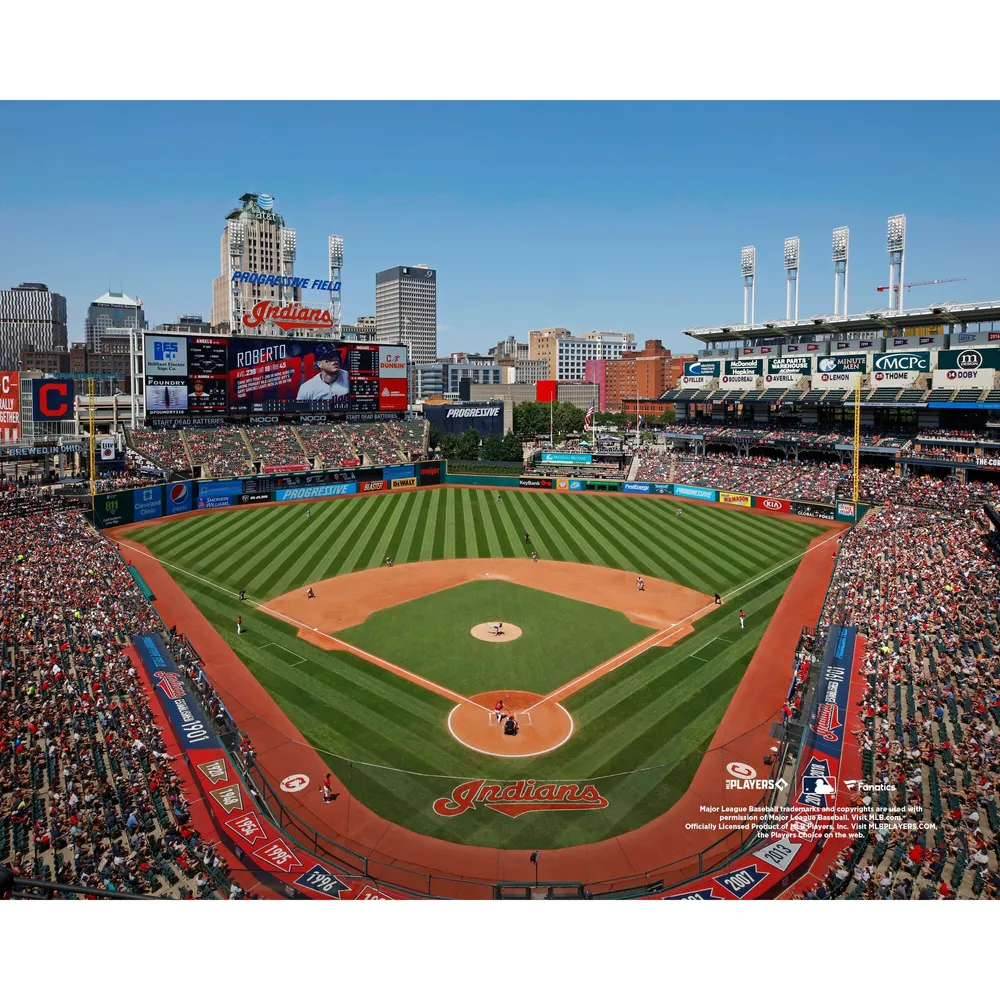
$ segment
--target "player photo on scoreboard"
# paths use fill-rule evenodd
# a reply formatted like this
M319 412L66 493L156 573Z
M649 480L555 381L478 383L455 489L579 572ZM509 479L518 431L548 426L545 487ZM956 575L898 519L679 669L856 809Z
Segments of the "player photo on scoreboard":
M347 348L339 347L331 343L320 343L315 346L310 354L306 354L303 359L303 380L300 385L296 397L296 402L328 401L331 406L346 405L350 391L350 381L346 366Z

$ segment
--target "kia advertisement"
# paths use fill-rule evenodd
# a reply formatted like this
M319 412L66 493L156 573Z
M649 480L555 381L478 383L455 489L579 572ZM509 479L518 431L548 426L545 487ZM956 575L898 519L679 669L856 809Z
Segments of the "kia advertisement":
M755 499L755 506L760 509L771 511L777 513L790 513L790 504L789 500L757 496Z

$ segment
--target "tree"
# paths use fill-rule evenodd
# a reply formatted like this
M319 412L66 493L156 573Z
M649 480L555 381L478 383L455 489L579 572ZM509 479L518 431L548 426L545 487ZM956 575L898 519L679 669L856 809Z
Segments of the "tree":
M548 434L549 426L549 405L535 402L525 402L514 406L514 433L522 441Z
M456 453L458 439L457 436L451 433L445 433L440 435L438 445L444 458L449 459L457 458Z
M461 434L457 440L455 458L459 460L470 461L476 461L479 459L480 447L480 438L478 432L471 428Z
M513 432L509 432L502 440L503 448L503 461L516 462L523 462L523 449L521 443Z
M482 461L505 461L505 438L498 436L492 436L484 439L482 451Z

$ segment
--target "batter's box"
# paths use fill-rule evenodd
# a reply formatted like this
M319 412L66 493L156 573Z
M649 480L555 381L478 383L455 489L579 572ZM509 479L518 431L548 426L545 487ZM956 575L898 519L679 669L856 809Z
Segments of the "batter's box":
M529 712L515 713L515 718L520 726L532 726L531 713ZM493 726L501 725L497 721L495 712L491 711L489 713L488 725Z
M280 649L295 661L293 662L287 662L287 665L292 666L296 666L303 662L307 662L305 657L300 656L292 651L281 645L276 643L271 642L258 647L262 650L271 647Z

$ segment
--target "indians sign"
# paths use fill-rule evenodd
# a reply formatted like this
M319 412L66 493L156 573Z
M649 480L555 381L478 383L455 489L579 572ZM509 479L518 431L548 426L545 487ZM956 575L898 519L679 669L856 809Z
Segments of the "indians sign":
M457 816L480 805L513 818L532 811L574 811L606 808L609 803L591 783L582 787L575 783L541 782L530 779L507 783L493 782L482 779L475 779L457 786L448 798L439 798L433 804L434 813L446 817Z

